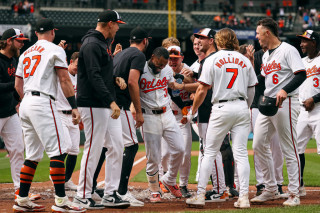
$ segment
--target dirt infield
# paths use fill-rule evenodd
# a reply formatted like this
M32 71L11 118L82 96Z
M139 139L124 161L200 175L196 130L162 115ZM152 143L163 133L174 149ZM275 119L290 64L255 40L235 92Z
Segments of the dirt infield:
M129 188L132 194L137 198L145 202L145 207L130 207L127 209L108 209L108 208L101 210L90 210L87 212L175 212L209 210L233 209L233 203L237 200L233 199L229 199L228 201L219 203L207 203L203 209L190 208L186 206L185 199L175 199L171 194L164 194L162 203L150 203L148 198L150 194L147 188L148 188L147 183L139 183L129 182ZM54 190L51 181L39 183L32 183L31 192L41 193L42 199L35 202L46 206L46 212L51 212L51 207L54 203ZM0 184L0 213L12 212L12 207L14 203L13 184ZM307 192L307 196L301 198L301 205L320 204L320 187L306 187ZM145 152L138 152L135 160L135 164L130 179L140 172L146 165ZM270 201L262 205L251 205L251 207L265 208L266 207L282 207L282 203L286 200L280 199L282 200ZM79 171L78 171L73 174L72 179L74 183L78 183ZM255 191L255 187L250 185L250 198L254 197ZM98 181L102 183L104 178L104 169L102 169ZM194 195L195 194L196 188L196 184L190 184L189 187ZM75 192L67 191L67 194L70 199L75 196ZM282 188L286 191L286 187ZM208 185L208 190L211 188Z

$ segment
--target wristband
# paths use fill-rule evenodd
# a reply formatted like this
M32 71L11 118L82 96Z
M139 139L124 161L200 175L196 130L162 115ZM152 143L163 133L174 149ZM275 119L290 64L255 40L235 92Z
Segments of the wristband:
M183 82L184 79L184 76L178 73L176 74L175 74L174 78L176 79L180 78Z
M75 96L71 96L71 97L66 98L70 105L72 109L76 109L77 107L76 103Z

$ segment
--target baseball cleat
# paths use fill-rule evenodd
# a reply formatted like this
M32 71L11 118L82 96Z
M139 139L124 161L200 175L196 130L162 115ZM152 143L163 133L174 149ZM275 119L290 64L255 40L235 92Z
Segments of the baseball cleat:
M300 205L300 200L299 195L290 194L288 200L287 200L282 204L285 206L296 206Z
M173 195L177 198L181 198L182 196L181 192L178 186L176 185L172 185L174 186L166 184L165 181L161 180L160 181L171 193Z
M102 198L101 204L106 207L121 208L123 209L126 208L130 207L130 203L127 201L122 200L120 196L118 195L117 191L113 191L115 192L111 195L104 195Z
M265 185L263 184L258 185L256 186L257 190L256 195L257 196L261 195L264 189L265 189Z
M234 207L237 208L250 208L250 203L248 198L248 194L244 194L246 195L239 196L238 200L234 203Z
M58 197L56 194L55 196L55 206L54 204L51 208L52 212L57 213L81 213L86 212L86 208L81 207L70 201L69 200L67 196L63 197Z
M140 207L144 206L144 202L138 200L129 192L131 191L126 191L128 192L124 195L120 195L121 199L124 201L128 201L130 204L130 206L139 207Z
M191 198L189 198L186 200L186 204L190 207L203 208L205 204L205 194L203 193L199 194L197 194L197 195Z
M95 190L93 194L91 194L91 198L96 202L100 202L101 204L102 198Z
M223 202L229 199L229 197L226 191L222 193L218 193L213 190L214 191L210 191L206 192L205 197L205 202Z
M75 204L78 206L88 209L103 209L105 208L104 205L100 204L98 204L91 198L81 198L77 196L75 196L73 202Z
M69 181L65 182L65 190L77 191L77 185L74 184L71 179Z
M41 195L40 194L36 194L30 193L28 195L30 201L33 201L41 199ZM15 199L17 199L17 195L19 195L19 189L15 191Z
M154 203L158 203L161 202L161 194L158 192L153 192L151 193L150 202Z
M230 187L228 191L228 196L231 198L239 197L239 193L238 192L235 188L231 187Z
M20 197L19 195L15 195L17 196L15 200L15 205L13 207L13 212L38 212L43 211L45 210L45 206L36 204L31 201L30 201L29 197Z
M299 187L299 196L302 197L306 196L306 191L304 186L300 186L302 187Z
M262 203L270 200L274 200L279 199L281 198L279 192L277 191L271 192L264 190L261 195L255 197L250 200L253 203Z
M159 183L161 189L163 193L169 193L169 191L161 182L160 180Z
M182 196L182 197L186 198L190 198L191 196L191 195L188 190L187 187L188 186L180 186L179 188L181 192Z

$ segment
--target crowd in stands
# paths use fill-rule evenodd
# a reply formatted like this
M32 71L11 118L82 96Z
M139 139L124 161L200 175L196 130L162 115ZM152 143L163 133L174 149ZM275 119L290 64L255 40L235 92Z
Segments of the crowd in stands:
M23 0L18 2L14 1L11 5L11 10L14 17L23 16L33 16L34 10L34 3L33 1Z
M320 14L317 10L316 8L306 9L300 6L298 10L299 18L303 20L302 21L303 25L302 26L304 30L306 29L310 29L317 28L319 25L320 27Z

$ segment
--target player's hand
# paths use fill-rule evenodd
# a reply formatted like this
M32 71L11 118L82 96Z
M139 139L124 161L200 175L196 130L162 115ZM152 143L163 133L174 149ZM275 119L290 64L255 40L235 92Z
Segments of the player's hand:
M181 74L187 76L193 77L193 71L189 69L185 68L183 68L180 73Z
M280 107L279 108L281 107L283 102L287 97L287 92L282 89L277 93L276 98L276 106Z
M180 122L184 124L189 123L193 124L192 123L194 122L192 120L197 116L197 112L194 113L192 109L190 109L188 114L183 116L182 120Z
M113 101L110 105L110 107L112 111L112 113L111 118L116 119L120 116L120 109L118 105Z
M59 44L57 45L63 48L63 49L67 49L65 48L69 45L65 43L67 42L65 40L61 40Z
M115 48L113 55L114 56L120 52L122 51L122 45L119 43L118 43Z
M144 120L142 112L140 111L141 112L136 112L136 122L135 127L137 128L141 127L144 122Z
M190 96L190 100L192 100L193 102L195 95L195 93L191 93Z
M304 101L303 102L303 106L305 107L306 111L310 112L311 111L314 109L315 103L314 105L314 100L311 96L311 98L307 99Z
M79 124L81 117L80 116L80 112L79 114L78 109L72 109L72 123L75 125Z
M250 46L249 44L246 48L248 58L252 63L254 60L254 53L255 51L254 46L250 44Z
M122 90L126 89L127 85L128 84L126 84L124 79L120 77L116 77L116 83L120 88Z

